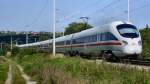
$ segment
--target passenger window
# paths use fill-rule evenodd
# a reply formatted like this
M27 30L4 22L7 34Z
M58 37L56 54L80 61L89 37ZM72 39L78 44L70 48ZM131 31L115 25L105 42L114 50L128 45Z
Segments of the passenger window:
M67 40L66 43L66 45L70 45L70 40Z
M105 41L106 37L105 39L106 34L104 33L102 33L101 36L101 41Z
M109 38L110 36L110 40L118 40L111 32Z
M104 33L98 34L98 41L107 41L114 40L118 40L112 33L108 32Z
M109 40L118 40L112 33L108 32L106 35L107 42Z

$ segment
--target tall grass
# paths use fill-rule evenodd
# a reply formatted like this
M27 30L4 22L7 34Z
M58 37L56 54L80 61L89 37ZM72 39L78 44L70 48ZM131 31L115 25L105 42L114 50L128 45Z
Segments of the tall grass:
M25 81L22 76L19 70L15 64L11 61L7 59L6 60L3 56L1 59L0 57L0 60L4 60L2 61L4 62L1 61L0 64L0 84L5 84L6 79L8 78L9 66L10 64L11 66L11 70L10 68L11 72L10 74L12 75L12 79L11 83L14 84L25 84Z
M121 68L109 65L103 64L97 65L99 64L94 63L90 63L85 61L85 60L78 58L63 58L65 59L60 59L50 60L49 63L59 68L60 68L65 71L72 74L72 76L79 77L77 78L88 80L88 83L93 84L149 84L150 82L150 76L149 78L150 73L148 72L143 71L139 71L135 69L129 69L125 67Z
M23 78L18 68L14 65L12 67L12 74L13 78L12 76L13 80L12 78L12 84L26 84L26 82Z
M2 63L4 64L0 63L0 84L4 84L7 78L8 66L8 64L6 63Z
M150 72L142 71L140 71L136 69L129 69L126 67L121 67L123 68L113 66L111 65L102 64L90 63L80 58L72 58L68 57L62 58L50 59L43 54L34 54L32 55L27 55L23 56L21 60L19 59L18 58L18 63L19 63L23 66L26 73L32 76L34 80L37 80L39 84L150 84Z

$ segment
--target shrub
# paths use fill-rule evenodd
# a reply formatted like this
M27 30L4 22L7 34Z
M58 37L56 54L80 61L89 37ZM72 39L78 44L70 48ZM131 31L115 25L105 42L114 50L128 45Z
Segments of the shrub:
M13 47L12 52L13 57L14 56L18 54L20 50L18 47Z

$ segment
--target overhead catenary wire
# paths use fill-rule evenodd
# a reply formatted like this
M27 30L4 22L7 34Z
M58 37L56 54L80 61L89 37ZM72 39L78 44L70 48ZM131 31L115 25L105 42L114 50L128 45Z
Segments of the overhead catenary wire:
M121 0L116 0L105 6L105 7L102 8L102 9L99 9L95 11L98 11L98 10L103 10L104 12L105 8L108 8L115 4L114 3L116 3ZM76 17L76 16L80 16L76 14L70 16L67 16L67 18L65 19L67 21L70 19L71 21L73 21L73 19L75 20L79 20L77 19L78 17ZM91 6L94 5L95 6L95 4L97 4L98 2L95 3L96 3L91 5ZM86 6L85 9L89 9ZM63 26L66 24L67 25L68 23L65 23ZM77 15L73 18L74 15ZM81 12L77 14L80 14ZM90 13L90 14L93 14L93 13ZM86 15L86 16L89 16L89 15ZM65 22L65 21L62 21ZM99 0L98 0L99 1ZM106 1L106 0L105 1ZM109 0L108 0L109 1ZM82 12L83 12L83 11Z
M108 4L102 8L99 9L85 16L91 16L93 14L97 14L97 12L102 12L106 11L104 10L114 5L120 1L121 0L117 0L113 1ZM72 19L74 18L69 18ZM103 13L101 13L101 14L102 14Z
M116 3L117 3L122 0L116 0L114 1L113 1L108 4L102 8L97 10L89 15L89 16L93 14L97 14L97 12L103 13L101 12L103 12L108 8L109 8L114 5L116 5Z
M114 5L118 4L118 2L120 2L121 0L116 0L111 2L112 2L101 9L99 9L94 12L90 14L93 15L93 14L96 14L99 13L101 14L105 12L106 9L112 7ZM77 14L80 14L81 12L78 11L78 13L76 14L76 13L73 12L73 13L70 14L69 16L65 16L69 18L69 17L72 17L75 16L75 15L78 16ZM87 16L90 16L90 15L87 15ZM87 9L87 7L85 7ZM66 18L66 20L68 19ZM98 2L97 2L98 3ZM95 6L95 5L94 5ZM117 8L117 7L116 8ZM83 12L83 11L82 11Z
M130 14L135 13L133 12L139 11L144 8L150 6L150 3L146 4L145 4L141 6L130 10ZM125 11L122 13L120 13L115 16L112 17L117 17L125 14L127 12Z
M117 5L115 4L120 2L120 0L115 0L106 5L102 8L99 9L87 15L86 16L90 17L91 15L96 14L102 15L102 11L103 12L108 8L112 7L113 5ZM72 20L74 18L69 18ZM98 13L96 12L100 12L100 14ZM94 17L95 17L95 16L94 15Z
M96 11L89 16L92 18L100 17L101 19L105 17L106 15L107 10L108 11L107 9L111 7L113 6L117 6L115 7L113 7L114 10L118 8L118 5L121 5L119 4L121 0L116 0L114 1L113 1L101 9L96 10ZM94 14L98 14L94 16L91 15ZM94 20L96 19L91 19ZM114 3L115 3L115 4L114 5ZM110 12L111 11L109 11L109 12ZM111 9L112 9L112 8L111 8Z
M64 18L59 19L59 22L63 22L63 24L61 24L63 27L67 25L68 25L68 21L70 21L71 19L71 21L75 20L79 20L77 19L81 16L79 15L84 11L88 11L86 10L92 8L97 4L98 4L102 1L102 2L106 1L110 1L109 0L98 0L93 3L91 3L86 6L85 6L79 10L76 11L71 13L71 14L64 16ZM77 18L77 16L78 16L78 17Z
M24 26L27 27L31 26L37 22L43 13L48 4L48 0L46 0L42 8L40 9L38 14L37 15L30 24Z
M131 11L131 13L137 11L138 11L146 7L150 6L150 3L143 5L140 7L134 8L136 9L131 9L130 13Z
M97 15L101 15L99 17L102 16L103 19L103 16L106 16L106 14L105 11L107 11L108 8L111 8L112 9L112 6L115 6L118 5L118 4L121 0L115 0L115 1L111 1L109 4L105 5L103 8L101 8L95 11L96 11L91 13L92 14L86 15L87 16L91 18L96 17ZM67 25L69 23L69 21L78 20L78 17L77 16L81 17L79 15L81 15L82 12L83 12L83 11L74 14L72 12L70 16L66 16L66 19L62 20L63 22L67 22L65 23ZM132 9L130 10L130 13L136 12L135 11L138 11L138 9L142 9L143 7L141 8L141 6L135 9ZM124 11L122 10L123 11L123 14L128 13L126 12L127 10L124 10ZM115 18L115 16L110 17L110 18ZM116 8L117 10L119 7L115 7L114 9ZM98 14L93 16L93 14ZM147 7L149 4L146 4ZM117 18L119 15L117 14ZM139 2L139 1L136 1L136 2ZM84 10L84 12L87 10ZM90 21L95 19L92 19ZM67 20L67 21L64 21L64 20ZM108 19L109 17L107 17ZM70 20L68 20L69 18ZM121 5L122 8L122 5ZM132 5L131 5L132 8ZM64 24L62 23L62 24ZM136 4L137 4L137 3ZM120 5L120 4L119 5ZM144 5L145 6L145 5ZM89 7L90 8L90 7ZM118 18L119 19L119 18ZM125 19L125 18L124 18ZM63 25L64 26L64 25Z
M123 17L122 18L122 19L121 18L120 16L125 14L128 12L125 10L124 11L120 13L115 16L109 17L102 19L104 16L104 14L101 18L101 20L105 20L104 23L108 22L109 21L119 20L124 20L127 18ZM148 6L150 6L150 3L143 5L139 7L132 9L130 9L130 15L134 12L139 11L144 8ZM120 19L118 18L120 17ZM138 2L139 2L139 1L138 0ZM137 4L137 3L136 2L136 4ZM131 6L132 6L132 5L131 4ZM105 15L106 17L106 14ZM96 24L97 24L97 23L96 22Z
M71 14L64 16L65 17L59 20L62 21L69 19L68 18L74 17L72 16L77 16L82 12L84 11L82 10L87 10L89 8L93 7L98 3L101 1L106 1L104 0L98 0L94 3L91 3L81 9L71 13Z

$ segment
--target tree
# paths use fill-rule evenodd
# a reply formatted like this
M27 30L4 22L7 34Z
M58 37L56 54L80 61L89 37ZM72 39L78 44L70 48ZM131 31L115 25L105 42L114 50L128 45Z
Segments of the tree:
M71 24L70 23L68 27L66 27L65 31L65 35L67 35L78 32L91 28L92 28L92 26L86 23L81 22L83 23L79 22L81 23L73 22Z
M150 25L146 24L146 29L150 28L149 27L149 26Z
M150 43L149 45L150 41L150 36L149 38L150 34L150 30L147 26L147 28L142 28L140 31L142 40L142 44L143 50L142 54L144 57L149 59L150 57Z

